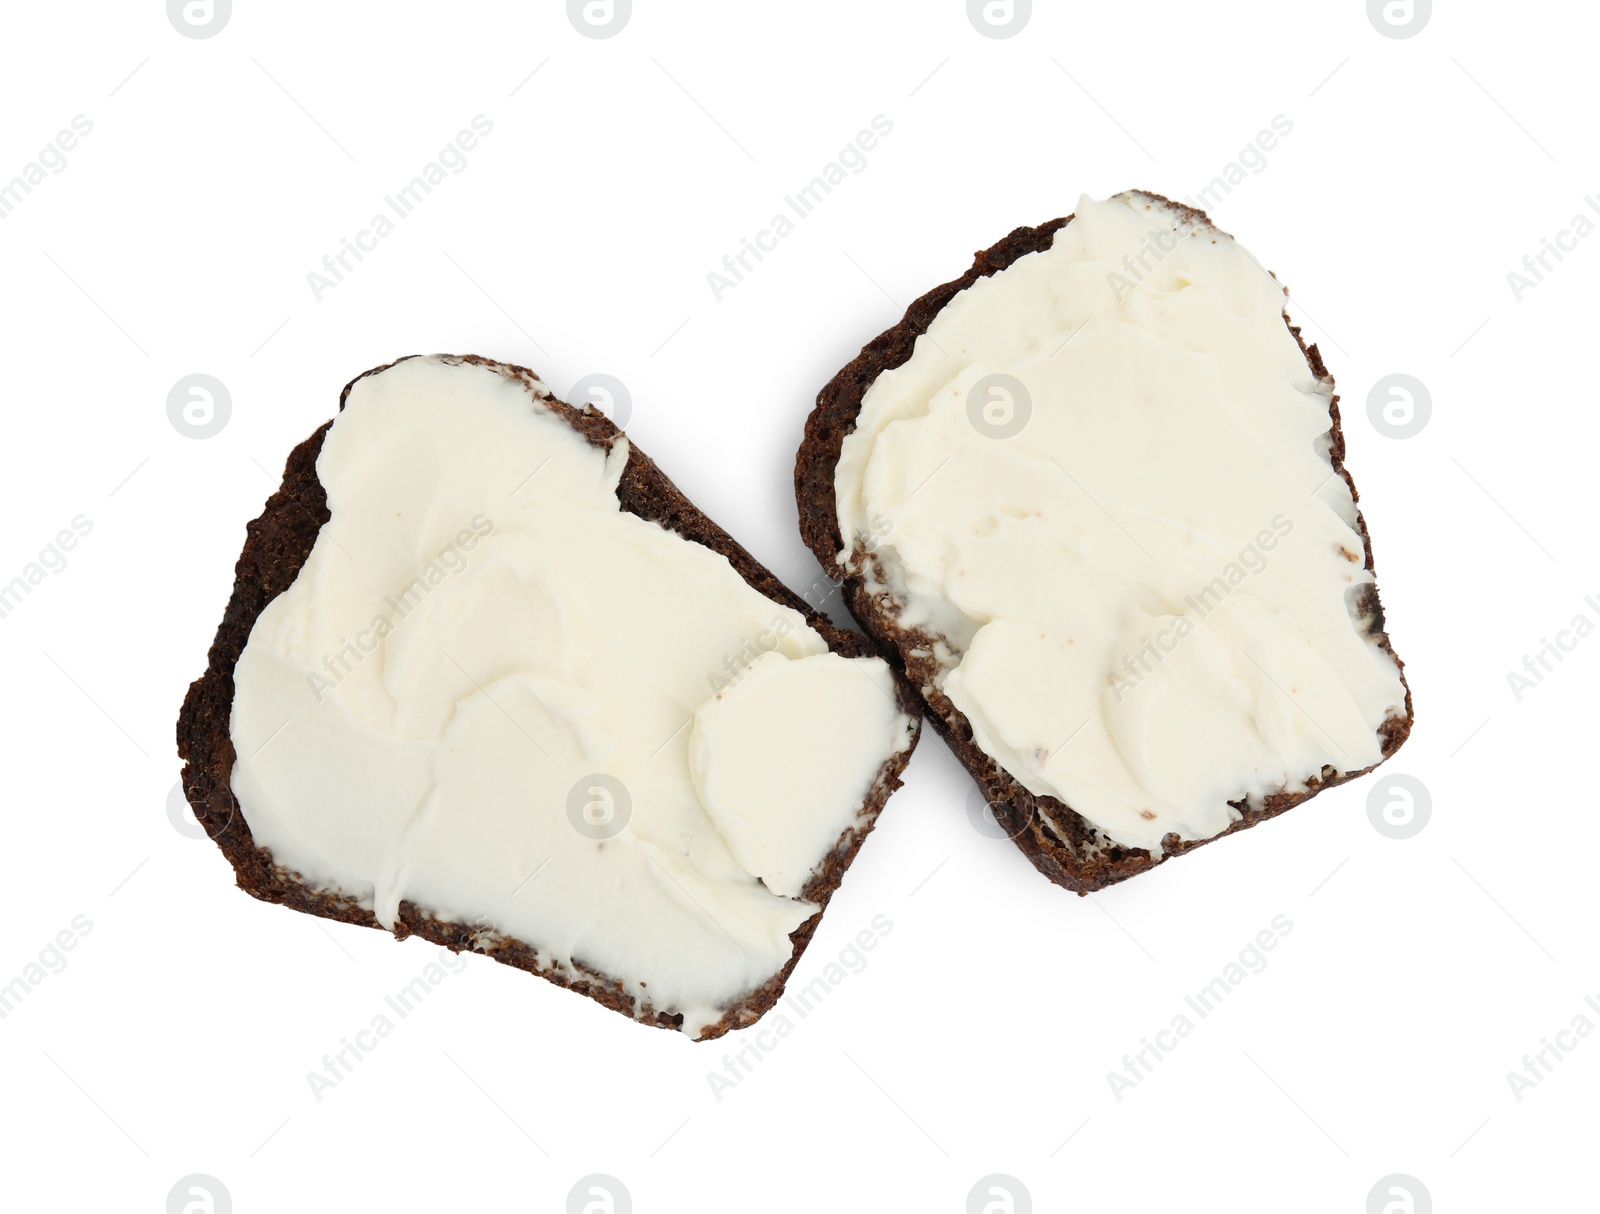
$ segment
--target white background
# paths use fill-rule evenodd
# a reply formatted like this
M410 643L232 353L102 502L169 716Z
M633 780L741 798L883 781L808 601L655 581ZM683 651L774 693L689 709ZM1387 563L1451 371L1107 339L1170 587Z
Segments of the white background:
M1415 1176L1439 1211L1573 1210L1592 1197L1599 1033L1517 1101L1505 1076L1600 997L1593 943L1594 681L1600 639L1588 638L1519 703L1505 676L1600 594L1591 518L1596 419L1591 352L1600 239L1584 240L1518 302L1505 278L1600 190L1591 119L1596 14L1554 5L1442 4L1415 38L1380 37L1360 3L1042 3L1016 37L980 37L957 0L769 5L640 1L617 37L580 37L556 0L341 4L240 0L216 37L180 37L158 1L8 5L0 38L0 182L82 113L94 129L0 224L0 332L6 358L0 582L19 574L80 513L94 529L0 625L9 783L1 859L0 984L16 977L77 914L93 928L0 1024L7 1207L160 1212L180 1176L216 1176L238 1210L562 1210L577 1178L603 1172L625 1183L636 1210L962 1210L978 1177L1007 1173L1045 1210L1363 1211L1380 1176ZM797 589L819 573L796 533L791 464L814 393L918 294L965 271L973 249L1127 187L1193 196L1281 113L1294 129L1212 212L1291 287L1290 309L1335 373L1393 639L1415 690L1418 727L1389 769L1423 781L1434 810L1421 834L1396 842L1368 821L1369 778L1091 899L1067 894L968 822L969 781L931 730L794 976L804 986L878 914L894 929L854 973L718 1101L707 1080L742 1039L695 1045L477 956L319 1103L305 1077L442 950L272 908L237 892L222 854L168 822L176 716L226 604L238 550L291 448L331 415L347 379L404 353L473 352L534 367L558 392L592 371L618 376L633 397L629 432L705 510ZM305 278L478 113L494 124L469 161L320 302ZM879 113L894 131L741 285L716 302L705 276ZM1106 1079L1280 913L1294 929L1229 999L1119 1102ZM1416 438L1385 438L1366 417L1368 389L1394 371L1426 383L1434 412ZM233 413L220 435L197 442L168 423L167 390L196 371L227 384Z

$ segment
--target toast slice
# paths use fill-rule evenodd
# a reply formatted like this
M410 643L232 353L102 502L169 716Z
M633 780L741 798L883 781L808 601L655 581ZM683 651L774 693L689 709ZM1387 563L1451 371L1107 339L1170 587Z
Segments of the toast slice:
M850 612L919 690L936 727L977 782L997 822L1050 880L1084 895L1283 812L1392 756L1412 728L1412 697L1385 629L1367 526L1356 504L1332 376L1283 311L1283 288L1199 210L1134 191L1010 235L978 255L967 273L926 293L823 388L807 424L794 475L802 536L824 567L843 577Z
M865 639L830 625L710 520L602 413L557 401L529 370L473 356L404 359L361 375L342 391L339 415L291 452L282 483L249 530L206 672L190 687L176 726L185 796L251 896L315 915L419 937L528 971L644 1023L707 1040L752 1023L773 1005L907 762L921 722L918 700Z

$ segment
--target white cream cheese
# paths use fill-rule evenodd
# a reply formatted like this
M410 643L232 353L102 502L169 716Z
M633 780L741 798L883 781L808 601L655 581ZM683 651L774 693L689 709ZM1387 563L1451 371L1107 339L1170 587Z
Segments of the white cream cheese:
M444 919L526 942L549 967L589 966L661 1011L682 1012L691 1036L721 1018L722 1009L771 978L793 954L788 935L818 909L797 895L856 817L884 763L914 740L883 661L837 657L800 614L754 591L721 555L620 509L616 493L629 445L594 448L541 401L549 392L491 368L433 357L409 360L358 381L326 438L316 466L332 513L293 584L261 613L235 670L233 790L256 842L317 887L355 896L392 928L402 899ZM730 655L760 654L741 670Z
M886 756L903 750L911 744L910 723L896 708L892 688L880 666L829 653L796 662L770 652L757 657L734 682L698 707L689 738L689 765L699 799L738 862L777 895L799 897L817 858L832 848L866 798L878 769L837 763L837 755L858 752ZM786 738L783 748L772 746L771 738ZM831 816L816 807L835 807Z
M844 564L878 577L862 556L869 536L904 626L936 637L937 683L972 725L977 744L1030 792L1060 799L1117 843L1159 854L1163 838L1208 839L1240 817L1228 802L1302 788L1326 766L1350 773L1380 760L1380 723L1405 709L1398 667L1354 615L1368 575L1352 495L1329 461L1331 383L1317 381L1284 321L1283 288L1234 240L1157 199L1131 192L1100 203L1085 198L1051 245L960 291L937 315L905 364L881 374L868 389L834 475Z

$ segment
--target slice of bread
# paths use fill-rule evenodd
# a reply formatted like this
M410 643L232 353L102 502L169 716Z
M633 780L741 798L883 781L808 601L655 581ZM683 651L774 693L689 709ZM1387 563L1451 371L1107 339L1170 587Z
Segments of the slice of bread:
M1059 797L1029 788L979 742L982 735L945 690L952 668L951 651L960 654L962 642L940 624L941 616L919 609L910 625L905 619L913 594L903 576L897 578L882 558L901 559L892 551L898 539L893 518L874 518L870 527L852 526L848 537L841 533L840 468L848 440L862 419L864 398L881 378L919 357L923 372L904 371L884 389L894 405L882 417L919 419L937 407L930 392L947 408L959 411L962 398L976 429L971 396L964 396L967 379L981 371L1007 370L1006 365L984 362L975 347L941 345L928 329L954 302L965 318L979 305L962 293L1032 256L1052 250L1059 236L1077 216L1071 215L1031 227L1020 227L990 248L976 254L973 265L961 278L934 288L911 304L902 321L873 340L823 388L808 420L796 463L795 485L802 536L825 569L844 575L846 603L854 616L892 662L905 671L924 699L932 721L976 781L996 821L1046 877L1082 895L1148 870L1171 856L1186 853L1213 838L1247 828L1302 803L1321 790L1365 774L1375 762L1340 770L1331 763L1302 773L1302 779L1276 783L1252 796L1218 798L1217 817L1229 825L1203 838L1167 833L1152 848L1121 844ZM1403 691L1403 710L1393 705L1367 742L1380 761L1392 755L1408 736L1412 723L1411 696L1384 628L1384 613L1370 575L1374 562L1366 524L1355 505L1356 489L1344 464L1345 444L1332 380L1315 345L1307 346L1286 315L1281 318L1294 343L1275 353L1286 369L1296 345L1310 376L1294 386L1307 396L1325 397L1327 429L1320 448L1326 486L1319 504L1344 520L1351 548L1359 536L1364 573L1342 579L1354 583L1344 598L1355 634L1372 650L1372 661L1393 660L1397 700ZM1064 286L1060 276L1039 297L1050 302L1029 315L1019 312L1014 301L1003 322L1019 365L1045 357L1040 348L1055 309L1070 310L1072 291L1104 291L1112 283L1120 301L1148 273L1161 271L1162 250L1170 250L1168 230L1211 245L1233 242L1200 212L1155 195L1136 192L1110 200L1138 208L1141 223L1153 223L1161 247L1152 253L1149 243L1133 245L1126 263L1112 256ZM924 471L874 465L872 474L899 476L907 486ZM920 501L925 514L931 498L951 496L949 472ZM1033 394L1030 414L1036 427L1053 402ZM1005 499L997 481L995 498L975 505L970 518L976 521L980 507L994 513ZM1263 269L1251 289L1259 302L1263 282L1277 299L1281 291ZM1163 282L1151 300L1172 298L1185 284L1181 281ZM957 559L924 541L922 551L935 553L922 566ZM1059 592L1078 593L1069 574L1059 573L1051 585ZM1338 477L1348 489L1349 501L1333 502ZM1053 366L1059 369L1073 360L1072 336L1063 332L1069 356ZM1073 480L1082 510L1091 511L1078 480ZM1043 567L1018 578L1051 576L1052 571ZM851 486L866 484L862 463ZM982 628L982 618L960 621L963 625ZM1358 558L1346 548L1339 555L1353 564ZM1123 538L1113 534L1107 547L1124 543ZM1036 273L1039 260L1018 272ZM1141 558L1134 553L1125 558L1136 567ZM1138 368L1128 367L1124 379L1131 380ZM864 492L853 488L859 502L866 502ZM1125 528L1121 535L1140 545ZM1043 764L1047 751L1035 750ZM1115 387L1119 376L1103 381ZM981 525L993 528L992 516ZM1308 429L1301 443L1313 439ZM1212 255L1197 249L1198 258Z
M190 687L176 726L183 788L196 816L233 866L239 887L258 899L332 919L381 929L372 891L330 887L280 863L254 837L234 787L235 766L244 762L235 749L236 671L261 614L293 585L332 515L317 463L334 422L328 422L290 454L282 483L249 529L237 566L234 590L210 650L208 670ZM893 790L897 788L920 724L920 704L898 673L890 685L904 721L903 748L886 754L854 819L807 876L790 876L802 900L818 908L787 936L792 949L785 964L761 983L719 1006L720 1018L699 1014L687 1026L682 1009L655 1005L645 984L590 966L581 954L565 957L545 940L513 938L481 919L438 915L433 908L403 899L391 919L396 938L416 935L457 952L474 951L547 979L648 1025L685 1031L703 1041L752 1023L773 1006L817 927L821 914ZM614 492L620 509L724 558L738 578L773 604L798 612L834 654L882 667L870 641L836 627L809 607L696 507L609 419L589 406L579 410L552 397L531 371L473 356L439 356L419 362L453 368L482 368L525 390L529 406L556 416L589 446L606 454L606 468L621 470ZM634 628L647 638L653 625L650 601L628 602L621 610L635 612ZM341 415L355 386L408 360L366 372L346 386L340 398ZM616 894L594 891L601 903ZM863 681L862 696L877 696ZM579 844L590 850L610 844Z

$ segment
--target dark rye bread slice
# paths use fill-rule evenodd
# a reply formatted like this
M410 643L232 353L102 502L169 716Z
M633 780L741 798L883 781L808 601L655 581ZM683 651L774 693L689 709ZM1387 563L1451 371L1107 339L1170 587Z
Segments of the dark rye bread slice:
M870 595L860 574L845 578L845 600L852 614L891 662L905 672L926 702L929 719L977 782L996 819L1038 869L1053 882L1084 895L1136 875L1212 840L1182 841L1174 833L1165 837L1161 861L1145 851L1116 845L1059 799L1031 794L975 743L970 723L933 681L939 666L930 651L933 637L898 625L895 601L889 594ZM822 389L806 425L794 472L800 528L805 542L828 572L838 570L836 559L844 547L838 524L833 477L845 437L854 430L864 395L879 375L910 360L916 340L955 296L981 278L995 274L1026 255L1049 248L1057 231L1073 219L1072 215L1031 227L1019 227L991 248L978 252L970 269L959 279L940 285L914 301L898 324L876 337ZM1306 801L1320 791L1368 773L1372 768L1342 774L1327 766L1303 791L1271 794L1258 809L1233 801L1244 817L1213 838L1243 830ZM1359 606L1371 638L1404 669L1384 630L1384 615L1375 583L1369 583ZM1407 684L1404 717L1390 717L1380 728L1382 757L1388 759L1409 736L1413 721L1411 692ZM1331 398L1331 464L1358 503L1356 487L1343 462L1345 449L1336 394ZM1317 379L1332 388L1333 382L1314 343L1308 347L1286 315L1285 322ZM1186 220L1215 228L1205 213L1145 191L1135 191L1182 214ZM1373 571L1372 548L1367 526L1357 509L1366 570ZM1062 829L1052 830L1041 809Z
M208 670L189 688L176 727L183 788L195 815L235 869L238 887L256 898L318 916L386 930L355 898L312 888L296 873L274 863L271 852L256 845L230 788L235 752L229 731L235 667L258 616L273 599L291 585L330 514L315 465L331 420L290 453L281 487L268 500L263 514L248 525L231 598L210 650ZM723 555L748 584L774 602L801 612L833 651L848 657L878 656L871 641L836 627L794 594L691 502L630 439L629 457L617 491L623 509ZM464 924L444 921L409 901L401 903L395 936L416 935L457 952L474 951L545 978L648 1025L678 1030L683 1015L635 1001L618 980L578 963L570 967L542 965L526 942ZM897 698L914 725L912 746L886 762L875 780L857 825L845 832L802 890L803 898L825 908L908 762L921 712L919 700L897 673ZM792 933L793 956L771 980L743 996L696 1039L709 1040L752 1023L775 1004L821 918L821 909ZM580 410L549 396L544 400L592 445L606 450L624 432L589 405ZM532 371L470 355L446 360L483 366L531 386L537 378ZM395 364L365 372L342 390L341 411L355 382Z

